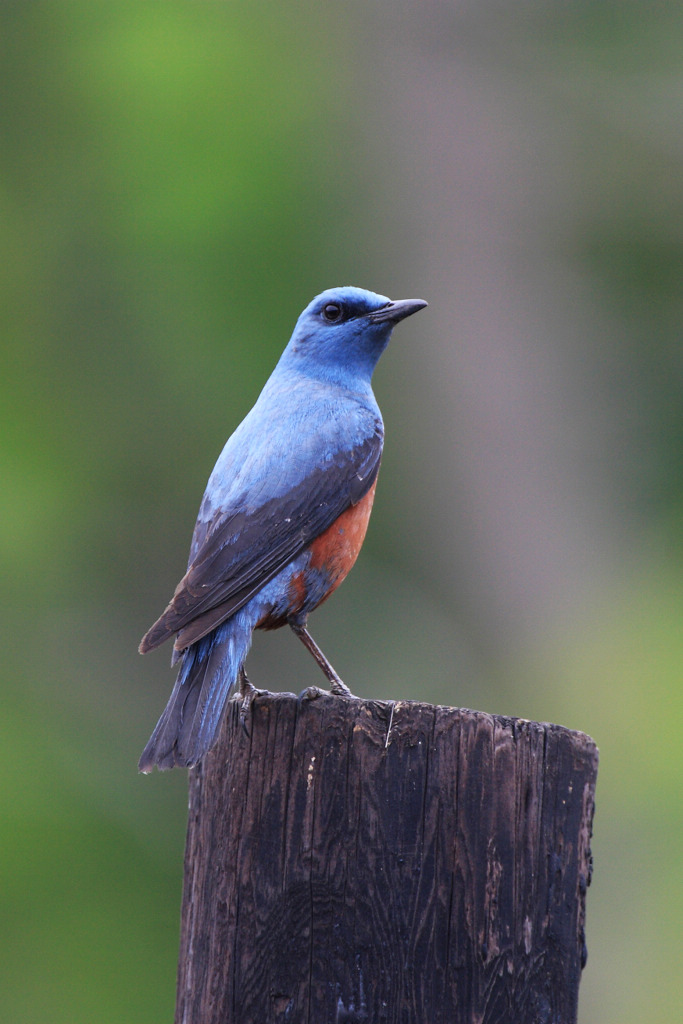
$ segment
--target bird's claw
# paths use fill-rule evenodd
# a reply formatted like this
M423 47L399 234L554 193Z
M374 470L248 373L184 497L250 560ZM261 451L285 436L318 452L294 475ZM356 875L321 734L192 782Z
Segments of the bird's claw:
M307 700L315 700L322 696L341 696L353 699L358 699L344 683L341 679L331 682L329 691L323 689L315 686L310 686L303 689L298 696L298 701Z
M318 687L310 686L303 689L299 694L297 699L300 701L308 700L306 701L314 700L322 696L328 695L328 692Z
M249 740L251 737L251 732L249 723L251 718L252 710L252 705L255 697L265 692L255 689L244 696L243 695L239 715L239 721L245 735Z
M249 701L243 700L240 710L239 717L239 721L243 732L247 739L251 739L251 731L248 722L249 713L253 699L252 697Z
M336 679L330 683L330 693L337 696L343 696L349 698L357 699L348 686L340 679Z
M250 683L243 670L240 677L240 684L239 699L241 699L241 705L239 715L240 724L247 738L251 739L251 734L248 722L251 715L252 704L256 696L270 695L268 690L259 690Z

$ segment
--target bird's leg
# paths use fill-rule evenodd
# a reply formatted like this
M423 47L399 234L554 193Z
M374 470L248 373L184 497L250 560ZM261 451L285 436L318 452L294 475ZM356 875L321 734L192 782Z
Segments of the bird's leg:
M302 623L290 619L289 624L293 631L311 654L325 675L330 684L330 693L341 696L355 697L329 662L320 648ZM304 691L302 695L309 697L319 696L323 692L314 687Z

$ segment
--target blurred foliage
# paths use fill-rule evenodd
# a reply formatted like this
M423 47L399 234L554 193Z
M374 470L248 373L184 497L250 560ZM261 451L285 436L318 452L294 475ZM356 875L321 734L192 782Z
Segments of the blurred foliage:
M577 276L601 318L601 338L580 380L610 430L625 432L609 464L599 438L580 455L603 479L618 573L603 579L578 609L561 608L515 645L479 610L498 582L482 571L483 591L444 578L447 552L431 536L453 535L452 547L470 548L450 504L426 501L421 472L433 485L458 471L459 447L448 439L453 463L430 464L444 428L439 404L455 385L396 349L378 371L390 435L373 527L355 576L316 617L316 635L361 693L455 703L566 723L593 733L602 750L595 843L596 873L588 904L589 965L582 985L581 1020L589 1024L669 1023L682 1013L675 958L681 913L681 656L683 497L681 310L681 16L673 10L648 13L639 4L487 5L449 17L442 5L377 5L313 4L11 2L0 7L0 308L2 312L0 555L5 585L1 884L4 938L0 969L4 1020L40 1024L172 1019L187 781L181 772L141 780L134 765L172 683L164 658L138 660L135 645L178 581L202 488L225 437L252 404L302 306L322 287L351 282L399 295L424 292L434 311L450 307L450 282L417 213L411 163L427 135L407 141L388 107L387 66L412 77L409 92L430 97L432 58L456 43L491 91L515 89L536 118L541 96L556 135L571 138L572 162L551 192L542 238L551 258ZM259 681L277 676L282 688L295 688L311 667L285 636L274 634L255 643ZM438 169L445 158L440 148L429 157ZM414 525L427 508L430 529Z

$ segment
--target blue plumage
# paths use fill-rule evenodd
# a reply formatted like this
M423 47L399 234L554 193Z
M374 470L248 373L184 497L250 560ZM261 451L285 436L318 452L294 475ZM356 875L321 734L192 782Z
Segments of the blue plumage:
M214 743L228 695L239 676L246 707L254 693L242 673L254 628L290 624L317 659L332 682L332 692L349 693L305 630L306 616L327 596L353 564L367 525L383 443L383 422L371 386L371 375L397 322L427 305L421 299L392 302L384 296L348 286L322 292L301 313L291 339L253 408L228 440L208 481L192 539L187 570L165 612L144 637L139 649L144 653L175 635L174 660L183 660L170 700L140 760L141 771L197 763Z

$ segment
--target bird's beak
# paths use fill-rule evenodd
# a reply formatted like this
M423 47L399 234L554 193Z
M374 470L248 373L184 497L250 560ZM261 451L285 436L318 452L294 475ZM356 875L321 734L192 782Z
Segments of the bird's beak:
M385 322L397 323L424 308L429 304L425 300L418 299L392 301L380 308L372 311L366 315L369 320L374 323Z

